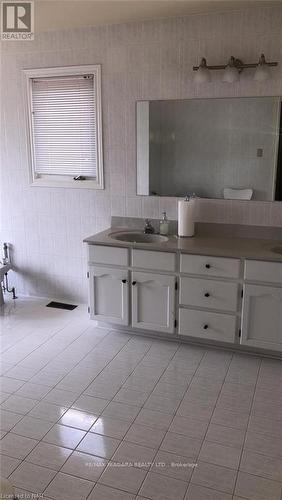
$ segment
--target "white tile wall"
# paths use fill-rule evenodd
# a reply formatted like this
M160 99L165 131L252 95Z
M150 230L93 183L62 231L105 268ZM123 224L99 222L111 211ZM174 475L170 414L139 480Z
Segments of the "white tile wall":
M282 95L282 7L260 8L226 13L195 16L38 34L33 42L4 42L1 46L2 86L2 120L4 130L1 148L2 156L1 186L2 216L1 241L11 241L17 273L12 276L19 293L57 297L78 301L86 301L85 254L82 242L83 237L109 227L111 215L143 217L158 217L165 208L171 218L176 217L176 199L141 198L136 196L135 133L135 103L137 99L241 96ZM62 65L91 64L102 63L102 84L105 167L105 191L38 188L31 188L28 183L27 151L23 96L24 90L21 69ZM277 59L281 65L273 71L273 79L264 83L253 82L246 71L239 83L228 85L220 82L220 74L215 74L213 83L197 87L193 85L191 66L197 63L201 56L206 56L211 63L221 63L233 55L247 61L256 61L262 50L269 59ZM197 209L197 221L282 226L282 203L238 202L219 200L200 200Z

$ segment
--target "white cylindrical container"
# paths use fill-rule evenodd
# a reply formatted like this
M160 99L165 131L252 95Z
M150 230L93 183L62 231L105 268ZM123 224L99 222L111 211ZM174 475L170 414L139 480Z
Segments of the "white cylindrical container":
M184 200L178 200L178 237L190 237L194 236L195 230L195 224L194 220L195 214L195 198L188 198L188 197Z

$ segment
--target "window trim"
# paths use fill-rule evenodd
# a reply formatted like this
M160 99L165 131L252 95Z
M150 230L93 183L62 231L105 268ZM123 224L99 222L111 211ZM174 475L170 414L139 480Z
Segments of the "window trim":
M26 114L27 120L29 167L30 186L41 187L83 188L90 189L104 189L102 129L101 89L101 65L83 65L81 66L55 67L48 68L30 69L23 70L26 86ZM97 178L94 180L76 181L70 178L60 180L58 175L51 179L52 175L40 178L36 178L35 173L35 163L33 133L32 106L32 79L43 77L54 77L67 76L84 75L85 73L95 75L96 81L96 96L97 100L96 109L97 139L97 155L98 159L97 170Z

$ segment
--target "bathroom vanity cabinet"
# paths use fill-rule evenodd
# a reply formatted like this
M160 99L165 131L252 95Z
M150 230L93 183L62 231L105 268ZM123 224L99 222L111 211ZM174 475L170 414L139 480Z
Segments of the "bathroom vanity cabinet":
M143 251L93 245L89 247L90 315L92 319L113 323L117 325L131 326L138 329L162 332L172 334L175 330L175 298L176 278L174 274L176 255L171 253Z
M92 319L137 333L148 332L172 338L206 341L210 344L214 342L229 345L276 351L282 351L282 262L277 262L209 255L198 255L179 250L171 251L149 250L133 246L123 247L88 243L89 312Z

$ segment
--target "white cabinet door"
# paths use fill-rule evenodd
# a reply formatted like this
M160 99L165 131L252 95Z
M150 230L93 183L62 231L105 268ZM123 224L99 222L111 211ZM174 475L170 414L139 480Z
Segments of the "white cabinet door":
M242 332L241 343L247 345L269 349L282 351L282 288L259 285L244 285L244 292L242 326Z
M128 271L126 270L107 267L90 266L89 272L90 286L90 314L92 319L123 325L129 325L129 292Z
M175 278L172 276L150 273L132 272L132 326L136 328L169 333L174 333L175 310Z

